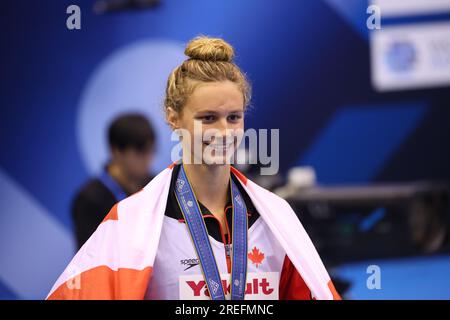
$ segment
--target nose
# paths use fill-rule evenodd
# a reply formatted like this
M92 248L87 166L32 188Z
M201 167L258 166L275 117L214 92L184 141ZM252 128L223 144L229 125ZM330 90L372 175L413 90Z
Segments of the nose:
M219 121L218 122L216 128L217 131L215 137L216 143L226 143L228 138L229 139L232 135L232 128L230 124L225 117Z

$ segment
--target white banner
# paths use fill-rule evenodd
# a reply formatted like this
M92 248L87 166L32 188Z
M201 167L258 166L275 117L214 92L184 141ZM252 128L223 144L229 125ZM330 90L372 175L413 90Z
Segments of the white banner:
M372 0L370 4L376 5L380 7L382 16L386 17L412 15L433 14L437 14L441 13L450 12L450 0Z
M426 88L442 86L450 86L450 22L410 24L391 26L383 26L381 30L371 31L371 56L372 82L375 88L379 91Z

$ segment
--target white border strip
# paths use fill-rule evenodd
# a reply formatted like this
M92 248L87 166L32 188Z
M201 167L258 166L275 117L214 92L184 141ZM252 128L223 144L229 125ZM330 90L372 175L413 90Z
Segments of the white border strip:
M450 12L450 0L371 0L371 4L375 5L380 7L382 16L384 17L403 16L414 15L443 13Z

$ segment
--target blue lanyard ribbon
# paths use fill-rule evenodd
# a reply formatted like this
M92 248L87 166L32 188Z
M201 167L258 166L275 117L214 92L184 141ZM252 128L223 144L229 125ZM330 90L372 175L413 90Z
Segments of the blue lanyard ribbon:
M116 201L120 201L126 198L127 196L123 189L122 188L111 176L107 171L104 171L100 177L99 178L106 188L108 188L110 191L114 196L116 200Z
M176 182L175 193L195 248L210 296L212 300L225 300L225 294L217 265L200 208L186 175L183 165L182 163L180 169ZM245 294L247 271L247 237L248 223L246 205L234 181L230 178L232 198L233 220L232 258L231 281L231 300L243 300Z

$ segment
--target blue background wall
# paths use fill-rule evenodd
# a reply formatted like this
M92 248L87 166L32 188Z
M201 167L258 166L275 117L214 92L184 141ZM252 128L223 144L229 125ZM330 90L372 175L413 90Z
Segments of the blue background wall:
M223 37L235 46L238 64L246 71L254 87L253 108L246 120L246 127L280 129L280 157L282 174L298 163L315 165L320 183L363 183L377 181L450 180L449 124L450 114L450 89L444 88L379 94L371 87L368 33L365 26L367 4L365 0L253 1L222 0L214 1L164 1L156 10L99 15L93 14L91 1L17 1L2 2L0 25L2 46L0 140L2 148L0 162L0 298L43 298L73 254L74 246L70 213L70 200L77 188L91 175L97 172L106 151L95 153L102 140L95 135L113 115L128 109L145 110L161 131L160 142L171 136L162 125L160 107L165 76L181 60L184 44L198 34ZM66 8L71 4L79 4L82 14L82 30L66 29ZM156 172L170 162L166 147L160 143L161 155L154 167Z

